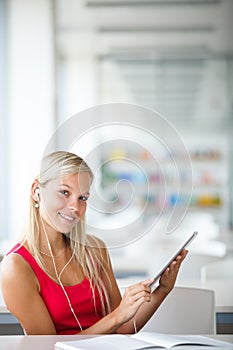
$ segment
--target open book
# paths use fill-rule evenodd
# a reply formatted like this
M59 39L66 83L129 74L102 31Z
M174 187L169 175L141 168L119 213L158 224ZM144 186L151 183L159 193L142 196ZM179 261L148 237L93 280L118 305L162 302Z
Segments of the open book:
M232 346L232 344L227 342L220 341L206 337L202 336L192 336L188 335L183 336L171 335L148 332L140 332L131 336L127 335L116 334L112 335L96 336L89 338L72 341L57 342L54 347L58 349L71 350L116 350L136 350L140 349L161 348L171 348L180 345L184 345L213 346L217 346L222 348Z

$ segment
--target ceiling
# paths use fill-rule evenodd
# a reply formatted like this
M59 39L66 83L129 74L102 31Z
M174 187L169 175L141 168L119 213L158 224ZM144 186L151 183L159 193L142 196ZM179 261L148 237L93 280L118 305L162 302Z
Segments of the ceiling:
M111 76L119 87L114 89L116 96L121 89L123 82L131 100L139 104L153 108L167 116L172 120L181 121L188 120L203 124L209 114L213 120L213 125L219 126L219 122L226 113L226 81L227 77L226 64L233 56L233 1L229 0L126 0L68 0L56 0L56 21L57 49L60 57L77 57L77 60L86 55L92 55L99 63L103 77L103 93L109 89L107 77Z

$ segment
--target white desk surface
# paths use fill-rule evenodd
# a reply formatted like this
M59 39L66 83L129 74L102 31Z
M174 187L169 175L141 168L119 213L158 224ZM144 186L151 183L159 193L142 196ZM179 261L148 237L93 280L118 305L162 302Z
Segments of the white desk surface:
M65 341L88 338L88 336L80 336L76 335L70 336L63 336L58 336L0 336L0 348L4 350L54 350L54 346L57 341ZM178 346L174 349L181 349L185 350L196 349L196 350L203 349L207 350L208 349L225 349L232 350L233 348L233 335L212 335L209 337L224 341L226 341L232 344L227 347L219 347L197 346ZM108 350L112 350L111 346ZM102 349L105 350L107 349Z

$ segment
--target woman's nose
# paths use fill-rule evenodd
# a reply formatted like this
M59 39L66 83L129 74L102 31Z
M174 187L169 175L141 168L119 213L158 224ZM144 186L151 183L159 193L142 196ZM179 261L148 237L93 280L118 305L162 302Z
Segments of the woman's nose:
M82 213L85 209L85 205L83 205L80 203L80 199L78 198L72 198L69 203L69 209L77 213L81 213L80 212Z
M79 209L79 200L77 198L71 197L68 204L69 208L70 209L74 211L78 211Z

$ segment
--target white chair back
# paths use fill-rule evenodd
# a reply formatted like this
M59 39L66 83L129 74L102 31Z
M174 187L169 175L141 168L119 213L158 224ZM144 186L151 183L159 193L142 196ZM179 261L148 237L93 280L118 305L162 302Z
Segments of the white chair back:
M215 303L214 291L205 289L186 287L175 287L152 317L142 329L141 331L148 331L171 334L216 334Z

